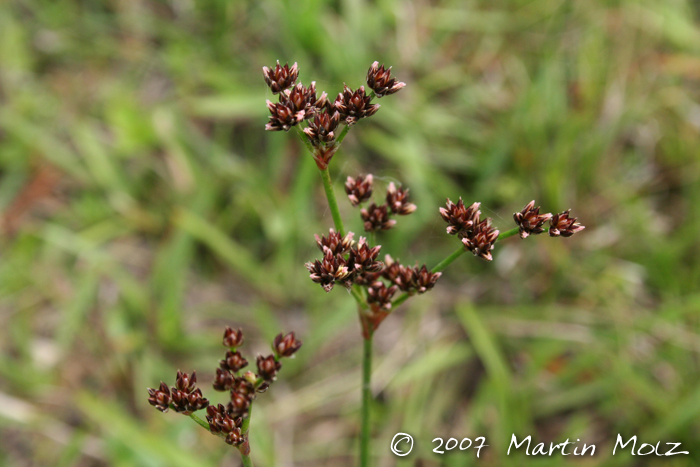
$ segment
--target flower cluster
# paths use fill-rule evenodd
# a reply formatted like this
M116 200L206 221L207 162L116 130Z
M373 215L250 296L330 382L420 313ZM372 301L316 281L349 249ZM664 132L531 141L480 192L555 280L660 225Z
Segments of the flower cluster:
M570 209L561 213L554 215L550 220L549 236L556 237L560 236L565 237L569 237L585 228L586 227L576 222L578 219L569 217Z
M480 203L476 202L467 208L460 197L457 205L447 198L447 206L439 209L442 218L448 223L447 233L458 236L467 250L488 261L492 260L491 250L499 237L499 231L492 227L490 218L480 219ZM570 210L554 215L550 213L540 214L540 207L535 207L534 199L524 207L520 212L514 213L513 217L518 227L518 232L522 239L548 231L550 236L555 237L561 236L570 237L575 233L584 229L585 227L576 222L576 218L569 218ZM551 226L545 229L544 225L548 220Z
M148 402L157 409L164 413L171 409L179 413L188 415L198 410L204 409L209 405L209 401L203 397L200 389L195 387L197 379L195 371L189 375L178 370L176 378L176 385L170 388L162 381L158 389L148 388L149 395Z
M425 265L412 267L402 265L386 254L384 263L377 259L382 246L370 247L363 236L356 244L352 240L355 235L351 232L343 236L331 229L328 236L316 236L316 243L324 255L322 259L306 263L312 281L321 285L326 292L330 292L336 283L348 288L355 286L365 287L369 314L363 318L375 329L392 308L392 298L399 289L411 295L424 293L433 288L442 273L429 271Z
M396 220L391 218L392 215L407 215L413 213L416 209L416 205L408 202L409 189L402 187L397 187L392 181L387 188L386 204L378 205L372 202L368 207L360 209L360 214L364 224L364 230L367 232L374 232L382 230L389 230L396 224ZM361 175L354 178L349 176L345 183L345 189L351 204L355 207L359 206L370 199L373 192L373 176L370 174L365 176Z
M570 210L554 215L550 213L543 214L539 214L540 207L535 208L535 201L531 200L520 212L514 213L514 219L519 229L520 238L524 239L531 234L539 234L548 231L551 237L569 237L586 228L578 223L576 218L569 218ZM542 227L548 220L550 224L549 228Z
M345 130L359 120L374 115L381 106L371 103L374 97L382 97L399 91L406 85L391 77L391 68L386 69L376 61L370 67L367 74L367 85L372 90L369 94L362 85L355 90L345 85L334 101L330 101L324 91L317 99L314 81L308 88L297 82L298 76L298 67L296 63L290 68L287 63L282 67L278 61L274 68L263 67L263 77L273 94L279 94L279 102L275 103L268 100L267 105L271 114L265 130L274 131L287 131L307 120L307 126L302 130L313 150L312 154L319 168L323 170L327 168L330 161L336 151L341 138L338 129L341 123L346 125Z
M206 409L206 419L211 433L221 436L228 444L238 447L245 456L249 453L247 433L243 428L245 419L249 417L249 410L258 393L265 392L271 383L275 381L277 374L281 367L280 359L284 357L292 357L302 344L292 332L285 335L281 333L276 336L272 344L273 354L264 357L260 354L257 358L257 374L251 371L247 371L241 374L241 370L248 366L248 362L237 349L244 341L242 330L237 330L227 327L223 337L223 345L229 349L219 364L213 384L213 388L218 391L228 391L230 395L228 404L209 405L209 401L202 397L202 391L195 387L197 379L194 372L190 375L178 371L176 385L170 389L163 381L158 389L148 389L149 403L162 412L167 412L169 408L188 416L198 410Z
M448 198L446 208L441 207L439 211L442 217L448 224L447 233L453 235L457 235L461 240L465 248L477 256L488 261L493 260L491 253L500 232L492 227L490 218L480 219L481 212L479 209L481 203L474 203L470 206L466 208L461 198L456 205Z
M357 283L363 283L367 274L377 273L383 268L383 264L376 259L382 246L369 247L365 237L361 237L356 245L352 240L354 233L350 232L343 237L330 228L328 237L316 235L316 241L324 256L322 260L316 260L305 265L313 282L320 284L326 292L330 292L336 283L348 288Z

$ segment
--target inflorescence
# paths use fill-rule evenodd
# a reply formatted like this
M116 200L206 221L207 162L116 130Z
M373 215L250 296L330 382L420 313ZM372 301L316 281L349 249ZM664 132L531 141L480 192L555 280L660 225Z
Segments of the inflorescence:
M373 104L371 100L398 92L405 84L391 77L391 68L386 69L375 61L368 71L366 80L370 93L362 86L354 90L345 84L333 102L324 91L317 99L315 81L306 87L301 83L297 83L298 75L297 62L290 68L287 63L282 67L278 61L274 68L263 67L263 76L272 93L278 95L278 102L266 101L271 115L265 129L271 131L289 131L293 126L302 125L306 120L307 124L302 130L307 143L311 146L314 159L320 169L325 169L335 153L342 138L341 134L361 119L374 115L380 108L380 104ZM338 131L341 124L345 124L345 129Z
M317 99L315 81L308 88L297 82L298 68L296 63L291 67L278 63L274 69L263 67L264 77L273 94L279 94L279 103L266 102L271 113L266 130L288 130L297 124L320 170L327 171L328 165L349 128L360 120L374 115L380 107L372 99L394 94L404 88L406 84L391 76L391 69L374 61L367 72L366 83L371 93L362 86L354 90L346 85L333 102L329 100L325 92ZM441 267L430 271L425 265L412 267L403 265L386 255L383 262L378 259L381 246L371 246L364 236L355 244L352 231L346 234L331 229L327 237L315 237L323 258L305 264L312 281L319 284L328 293L337 284L352 290L361 305L365 302L369 317L361 315L366 334L368 320L374 329L392 309L392 300L397 291L405 292L397 303L403 302L407 296L424 293L433 287L441 274ZM497 240L519 233L522 239L548 231L551 237L568 237L585 228L566 212L554 215L550 213L540 214L533 201L513 216L518 228L502 233L494 227L491 218L481 219L480 202L465 206L461 198L455 205L449 198L446 205L438 210L447 224L447 233L459 237L464 249L487 261L493 260L492 252ZM372 203L374 176L368 174L346 178L345 191L351 206L359 208L364 229L373 240L375 233L394 228L397 222L395 216L412 214L416 209L416 205L408 201L409 190L392 182L388 185L384 204ZM342 230L342 221L335 226Z
M229 392L229 400L227 404L210 405L208 400L202 396L201 390L196 387L197 377L194 371L191 376L178 370L175 387L170 388L162 381L158 389L148 388L149 403L162 412L166 412L170 409L185 415L191 415L197 411L206 409L206 418L210 432L223 438L226 443L239 448L242 454L248 456L249 450L247 427L245 423L250 416L250 408L258 393L265 392L275 380L281 367L281 359L292 357L303 343L295 337L293 332L277 335L272 344L273 353L267 356L257 355L257 373L251 371L241 372L249 363L237 349L244 341L241 329L235 330L228 326L224 332L223 345L229 349L219 363L213 383L214 391Z
M372 100L396 93L407 85L391 76L391 70L376 62L371 65L365 77L369 92L362 86L354 90L345 84L333 102L323 92L317 99L315 81L308 88L298 82L298 64L281 66L278 61L274 69L263 67L264 78L272 93L279 95L279 102L266 101L271 114L265 129L273 131L288 131L295 126L321 172L324 188L335 227L329 230L328 236L314 236L323 257L305 264L311 279L329 293L336 284L348 289L356 300L365 344L363 356L362 423L360 446L360 464L369 466L369 412L372 339L373 333L390 312L412 295L425 293L433 288L447 266L467 251L487 261L493 261L492 252L497 241L518 234L522 239L548 231L551 237L568 237L585 228L567 211L558 214L540 213L533 200L513 216L517 226L502 233L493 226L491 218L481 219L480 203L476 202L466 207L461 199L455 204L449 198L445 207L439 207L439 214L447 224L447 234L458 236L461 246L431 270L425 265L407 266L387 255L379 261L380 245L373 245L376 233L394 228L397 223L396 216L411 215L417 206L409 201L409 189L389 182L384 203L372 202L374 177L370 174L346 178L345 191L352 206L358 208L365 232L369 234L355 242L353 233L344 231L343 221L333 188L328 166L350 128L360 120L375 115L381 107ZM261 377L274 376L278 370L277 359L258 357L258 366ZM222 426L236 426L236 422L223 419ZM238 365L238 356L230 355L234 366Z

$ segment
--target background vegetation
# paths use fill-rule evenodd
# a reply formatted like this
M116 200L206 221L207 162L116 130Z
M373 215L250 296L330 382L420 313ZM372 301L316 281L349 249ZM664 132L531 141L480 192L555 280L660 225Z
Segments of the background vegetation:
M302 263L318 256L312 237L332 226L314 163L294 134L265 133L267 91L260 68L279 60L300 63L301 78L334 96L344 84L359 87L372 60L389 63L408 88L385 100L376 116L355 126L330 169L338 187L347 175L373 171L382 186L395 179L408 185L419 210L380 238L384 250L405 262L434 264L457 246L436 211L446 197L482 202L482 209L500 228L512 227L511 215L533 198L548 212L570 208L588 228L572 239L514 238L497 245L492 265L466 256L449 268L432 293L410 300L385 322L376 336L374 449L379 466L560 466L692 466L700 463L700 215L700 10L695 2L679 0L414 0L265 1L203 0L9 0L0 4L0 203L3 231L0 243L0 466L236 466L237 453L184 417L156 412L146 403L146 388L173 381L176 369L197 370L206 393L218 360L223 325L242 326L248 335L247 353L265 352L272 335L294 329L306 343L272 390L260 397L253 422L253 454L257 466L354 466L358 428L361 337L352 300L340 289L327 294L309 280ZM504 456L512 432L547 442L579 439L598 446L595 458ZM617 432L644 442L678 441L691 455L666 458L610 455ZM432 454L434 436L474 437L484 435L490 445L477 460L473 451ZM412 433L417 443L412 454L400 460L389 453L389 441L397 431ZM340 199L352 231L362 231L358 213Z

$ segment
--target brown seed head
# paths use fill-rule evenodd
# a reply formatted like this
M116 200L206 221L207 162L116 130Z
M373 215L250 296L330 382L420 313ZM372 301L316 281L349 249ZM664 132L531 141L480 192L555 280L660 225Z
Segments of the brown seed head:
M185 414L190 414L198 410L204 409L208 406L209 402L206 398L203 397L200 389L196 389L191 392L182 391L173 387L171 390L172 403L171 407L177 412Z
M308 137L313 146L317 146L321 143L331 143L335 141L336 131L340 121L340 115L336 110L331 113L324 110L323 112L316 112L313 118L309 122L309 126L303 130Z
M225 330L223 340L223 344L225 347L234 348L238 347L242 345L244 340L243 334L241 329L233 330L232 328L227 326Z
M439 210L442 217L449 225L446 232L451 235L460 234L460 237L466 234L473 229L475 225L479 223L479 218L481 213L479 210L480 203L474 203L466 209L461 197L456 205L448 198L446 208L440 208Z
M273 342L272 346L274 351L278 357L292 357L295 352L302 346L302 341L296 339L294 332L290 332L286 336L281 333L276 336Z
M300 82L290 89L285 91L280 94L280 103L284 104L297 118L299 121L311 118L316 112L316 101L317 103L315 83L313 81L308 88L304 87Z
M217 391L223 392L231 389L234 382L234 376L227 370L221 368L217 368L216 373L213 384L213 388Z
M210 431L213 433L229 433L236 428L240 428L242 422L242 418L233 418L228 412L225 406L219 404L216 406L210 405L206 410L207 414L206 418L209 424Z
M275 359L274 355L270 355L264 358L262 355L258 355L257 360L258 373L260 377L264 380L268 382L273 382L276 378L277 373L281 367L281 363Z
M531 234L539 234L544 232L543 224L552 218L552 214L548 213L540 215L539 212L540 207L534 208L535 201L533 200L525 206L522 211L513 214L514 219L519 228L520 237L523 239L527 238Z
M386 95L394 94L407 85L402 82L398 82L396 79L391 77L391 67L385 69L383 63L380 67L379 62L375 61L368 70L367 77L367 85L374 91L376 96L380 98Z
M225 442L230 445L237 447L242 445L246 440L246 436L242 433L240 428L235 428L225 437Z
M229 414L233 417L245 417L248 413L249 408L252 400L252 396L238 392L232 390L230 394L230 401L227 406L227 410Z
M412 268L405 266L394 260L389 255L385 255L385 267L382 272L383 277L390 281L401 290L405 292L412 292L413 288L412 283L412 279L413 273Z
M181 391L184 391L188 393L194 390L197 381L196 376L196 371L193 371L191 376L178 370L176 380L176 388Z
M234 373L237 372L248 365L248 361L244 358L240 352L236 351L227 351L225 359L220 361L220 365L221 369L227 370Z
M382 271L382 276L389 281L394 282L400 273L400 269L402 266L399 262L394 260L391 256L387 254L384 259L385 268Z
M421 268L416 267L412 269L411 283L414 289L420 294L424 293L428 290L432 289L439 278L442 274L441 272L431 273L424 264Z
M387 288L383 282L377 281L370 286L367 290L368 294L367 301L372 307L373 309L380 310L385 310L387 311L391 309L391 299L398 288L395 284Z
M167 385L163 382L161 382L159 389L148 388L149 397L148 402L153 406L160 411L164 413L168 411L171 401L171 396L170 391Z
M378 280L381 276L381 272L377 272L357 271L354 275L354 284L366 286L370 285Z
M373 176L369 174L365 176L361 175L355 178L348 176L345 185L345 190L352 205L356 207L371 198L373 186Z
M552 237L556 237L560 236L565 237L569 237L582 230L586 227L576 222L577 218L569 218L570 209L564 212L554 215L550 220L550 224L549 235Z
M353 267L356 272L363 271L374 273L380 272L384 266L382 262L376 260L381 247L380 245L370 248L367 244L365 237L361 237L356 247L351 248L347 261L349 265Z
M325 254L328 249L334 255L341 255L348 252L353 244L354 233L348 232L344 237L342 236L332 228L330 228L328 237L315 235L316 242L320 250Z
M374 202L366 208L362 208L360 212L362 220L364 221L364 229L368 232L391 229L396 224L395 220L389 218L388 209L386 205L377 206Z
M290 108L283 103L274 103L268 100L267 103L268 108L271 114L269 121L266 125L265 130L270 131L287 131L292 127L296 125L301 121L302 121L305 115L304 113L296 113Z
M473 230L469 232L467 236L463 237L462 241L465 247L475 255L489 261L493 260L491 253L500 231L494 229L491 225L491 219L487 218L474 226Z
M387 204L394 214L405 215L410 214L416 210L416 205L412 203L407 203L409 190L402 187L396 188L395 184L391 182L388 187L386 198Z
M246 371L243 377L236 377L233 384L232 391L236 392L247 397L252 398L255 393L255 389L254 384L258 377L251 371Z
M296 63L290 68L287 63L282 67L278 60L276 66L272 69L263 66L264 80L270 88L273 94L277 94L294 85L298 77L298 68Z
M352 265L348 265L345 260L341 255L335 255L329 250L327 250L322 261L317 260L304 264L310 273L310 277L312 281L321 285L326 292L330 292L336 282L346 287L352 286L353 273Z
M372 116L378 110L380 106L376 104L370 104L371 97L366 94L363 86L354 91L345 84L343 92L339 93L334 103L334 108L340 113L340 117L349 125L356 123L359 119Z

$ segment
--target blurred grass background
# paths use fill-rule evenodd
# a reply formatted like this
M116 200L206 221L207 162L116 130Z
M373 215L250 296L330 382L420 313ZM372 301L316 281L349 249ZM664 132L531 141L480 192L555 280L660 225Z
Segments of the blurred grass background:
M419 210L379 238L384 251L405 262L434 264L457 247L436 211L446 197L482 202L482 211L503 230L512 227L511 215L533 198L548 212L571 208L588 229L571 239L513 238L498 245L492 265L466 256L450 267L433 292L410 300L385 322L376 336L374 431L376 466L425 466L694 466L700 464L700 215L700 9L696 2L677 0L437 0L241 1L229 0L10 0L0 3L0 311L0 466L237 466L238 454L182 416L158 413L147 404L146 388L173 381L176 370L197 370L206 395L216 402L223 398L208 387L221 354L220 338L225 324L245 328L248 355L267 351L269 339L282 330L295 330L306 343L271 390L258 399L252 424L252 452L257 466L354 466L359 416L360 331L352 301L341 289L327 294L309 280L303 263L319 256L312 238L332 226L314 163L293 134L265 133L267 89L262 79L261 66L298 61L302 79L335 96L344 83L359 87L372 60L388 63L408 88L382 101L378 115L355 126L330 168L339 191L345 176L370 171L378 177L377 191L394 179L409 187ZM505 456L511 432L545 442L577 439L597 446L595 458ZM666 458L611 455L617 433L649 443L678 441L691 455ZM473 451L432 454L436 437L487 437L489 446L477 460ZM389 454L389 442L397 431L412 433L416 443L413 454L401 460ZM340 205L351 231L361 232L359 217L343 197Z

